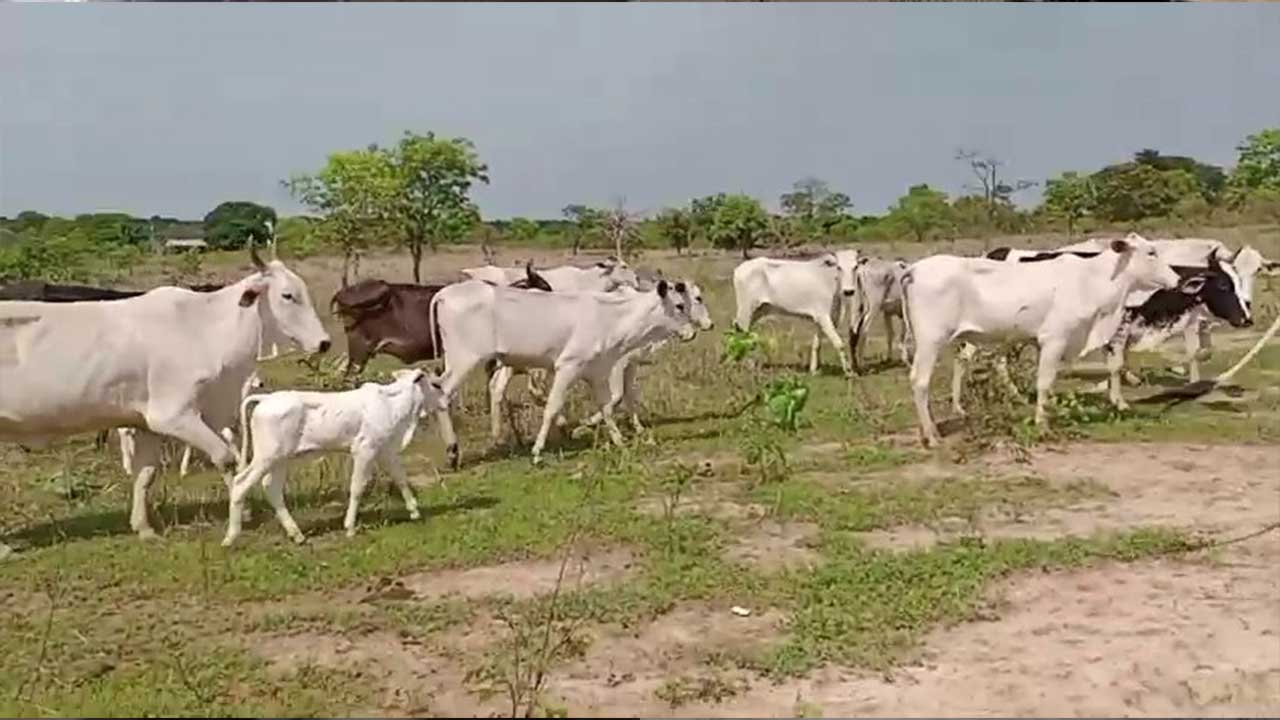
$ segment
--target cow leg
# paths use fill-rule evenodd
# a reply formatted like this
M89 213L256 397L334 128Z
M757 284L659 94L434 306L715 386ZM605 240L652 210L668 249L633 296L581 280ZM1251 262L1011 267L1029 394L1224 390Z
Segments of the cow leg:
M242 516L245 498L250 489L258 482L262 480L272 471L272 466L278 461L255 457L251 463L234 477L229 495L229 506L227 530L221 545L228 548L241 533L242 523Z
M185 445L180 464L179 475L180 478L185 478L189 473L189 469L192 456L192 447L189 445Z
M124 471L127 475L132 476L136 473L134 472L136 452L136 436L137 430L133 428L117 428L117 431L121 453L121 460Z
M1204 323L1193 321L1189 322L1184 330L1184 340L1185 354L1187 363L1188 381L1192 383L1199 382L1201 377L1199 362L1202 343L1204 339L1201 328Z
M526 371L527 387L531 397L538 401L543 401L546 397L546 392L541 385L540 378L544 377L544 373L540 370L533 369L533 370Z
M1118 410L1127 410L1129 406L1123 397L1121 383L1121 374L1126 363L1126 349L1122 343L1111 343L1103 347L1108 373L1109 399Z
M157 433L170 436L193 446L208 456L213 465L220 470L237 461L237 450L228 445L220 435L208 426L199 414L188 412L167 417L159 418L147 417L148 428Z
M491 422L491 432L492 438L495 443L501 439L502 431L502 421L504 414L505 392L514 371L510 366L500 365L489 379L489 391Z
M374 461L376 456L365 451L358 451L353 454L353 468L350 483L350 491L348 507L344 521L345 535L349 538L355 536L355 526L359 502L371 478Z
M812 337L809 360L809 372L812 376L817 373L819 364L820 344L820 333L814 333Z
M632 362L627 364L622 373L622 388L621 401L623 409L630 417L634 431L638 434L645 430L639 416L640 405L639 400L639 391L635 381L637 369L637 362Z
M835 348L839 356L843 372L846 376L851 375L851 368L847 354L845 350L843 342L840 338L832 321L829 316L820 316L814 319L828 339ZM810 364L812 365L811 371L816 371L816 361ZM815 335L815 342L814 347L817 347L817 336ZM816 353L813 357L816 359Z
M951 396L953 413L964 418L966 414L961 402L964 375L977 350L976 345L965 342L957 349L953 361L953 370Z
M919 422L922 441L926 447L933 447L941 442L940 434L931 416L929 405L929 393L931 378L938 357L939 344L924 342L916 350L909 374L913 397Z
M883 319L885 331L887 350L887 357L891 359L894 355L895 327L892 314L887 310L883 312Z
M139 430L132 433L133 452L130 460L131 474L134 469L138 470L134 483L130 521L131 528L141 540L155 537L155 533L149 522L147 511L147 494L151 483L158 469L161 457L161 437L155 434L144 430Z
M613 373L611 368L609 373L605 375L593 372L588 374L588 380L596 401L600 406L600 414L612 441L615 445L620 446L624 444L624 440L613 416L613 407L620 398L615 398L611 385L611 381Z
M904 317L899 314L900 324L900 330L899 343L901 356L903 364L909 366L911 363L912 351L914 344L914 339L911 333L910 327L906 322Z
M567 390L580 375L582 371L582 367L575 365L566 365L557 368L548 395L547 403L544 409L543 420L532 450L534 464L541 463L541 452L545 444L551 425L563 406Z
M393 446L387 446L379 455L379 465L390 475L400 492L410 519L419 520L421 515L416 496L409 483L400 457Z
M451 405L456 396L457 388L464 382L466 378L484 359L473 357L459 358L455 352L452 365L450 356L445 356L445 367L440 383L443 392L448 399ZM457 437L453 427L450 413L447 409L436 412L440 435L445 446L451 469L457 470L460 464L460 453Z
M1016 397L1020 394L1020 390L1012 379L1009 370L1007 357L1002 354L996 357L996 370L999 377L1008 392Z
M1059 341L1050 341L1041 345L1038 364L1035 421L1036 425L1042 427L1047 424L1047 404L1065 348L1065 344Z
M264 490L278 520L290 538L299 544L304 543L306 538L291 515L284 501L284 487L288 474L288 461L281 461L270 471L265 474L262 479Z

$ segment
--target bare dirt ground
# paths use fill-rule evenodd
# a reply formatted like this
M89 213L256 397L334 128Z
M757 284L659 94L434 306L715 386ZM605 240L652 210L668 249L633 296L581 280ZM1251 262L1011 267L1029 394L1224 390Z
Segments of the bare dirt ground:
M1265 716L1280 713L1280 532L1274 532L1190 557L1129 564L1104 564L1079 571L1018 575L1000 584L989 597L993 611L986 620L934 630L909 664L882 675L828 666L806 678L775 684L740 670L708 668L708 655L730 657L764 648L784 635L787 618L774 610L740 617L722 603L681 605L642 628L596 628L585 656L554 671L549 697L576 715L793 716L797 714L911 716ZM1036 453L1029 471L1056 481L1094 480L1112 490L1111 496L1017 518L987 518L979 531L990 536L1057 537L1144 525L1191 527L1235 537L1280 520L1280 450L1274 447L1153 444L1094 444ZM465 686L466 671L501 629L492 619L483 618L425 643L381 632L352 638L300 634L256 640L258 651L275 667L289 669L306 663L358 670L384 688L384 702L369 713L486 715L504 710L502 697L482 699ZM726 552L730 557L780 568L812 560L804 545L815 533L813 526L746 519L748 512L736 517L756 527ZM509 590L513 572L534 592L547 582L553 567L514 565L403 578L418 594L475 596L489 588ZM721 700L698 700L674 707L658 692L675 677L721 689ZM891 549L939 541L938 530L916 527L867 534L867 539ZM626 552L608 549L589 565L583 582L606 582L626 571ZM1028 473L995 460L989 470Z

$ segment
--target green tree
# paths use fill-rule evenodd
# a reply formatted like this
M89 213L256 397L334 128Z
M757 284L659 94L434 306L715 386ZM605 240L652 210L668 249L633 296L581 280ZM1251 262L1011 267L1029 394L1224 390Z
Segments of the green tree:
M948 203L946 193L930 188L926 183L910 187L907 194L901 197L890 210L885 220L902 231L911 233L917 241L924 242L933 233L950 226L953 220L952 209Z
M539 225L534 221L524 217L512 218L508 226L507 231L512 238L517 242L523 244L530 244L536 239L540 231Z
M1077 223L1087 214L1094 203L1094 192L1090 178L1069 170L1056 178L1047 180L1043 200L1044 209L1052 216L1060 218L1066 222L1068 237L1072 236Z
M589 236L598 233L602 230L604 219L600 211L581 204L571 204L564 207L561 212L564 217L572 223L571 233L573 242L572 249L573 255L577 255Z
M835 225L847 216L853 205L848 195L831 190L826 182L810 176L794 183L792 192L783 194L779 200L785 213L793 222L792 229L807 239L816 239L827 235Z
M1249 136L1237 148L1239 156L1229 181L1232 204L1238 206L1246 202L1251 192L1262 189L1280 189L1280 128L1269 128Z
M695 238L700 238L710 241L712 228L716 213L727 197L725 192L694 199L690 201L690 219Z
M420 283L420 269L423 246L428 243L434 253L440 241L455 242L466 236L479 220L479 210L469 198L474 183L489 183L487 166L480 161L472 143L468 139L438 137L429 132L425 135L406 132L396 147L389 151L391 165L395 169L396 203L387 215L403 227L403 238L410 251L413 262L413 280Z
M713 218L710 230L710 238L716 247L740 250L744 258L748 257L748 251L759 243L769 229L769 217L757 199L744 194L725 195L719 202Z
M661 213L656 219L659 235L680 254L691 244L694 230L690 211L680 208L669 208Z
M1248 218L1258 221L1272 223L1280 223L1280 188L1262 187L1252 191L1247 195L1243 205L1243 211Z
M227 201L220 204L203 217L204 241L212 248L225 250L245 248L252 240L260 244L269 241L271 232L269 226L273 227L277 221L276 211L270 207L247 201Z
M294 196L323 217L312 229L320 243L341 249L344 258L342 282L345 287L353 273L357 273L360 255L380 235L391 230L394 220L391 209L400 202L397 196L399 185L394 166L388 154L372 146L367 149L334 153L329 156L324 167L314 175L297 175L284 182Z
M1194 175L1184 170L1161 171L1149 164L1130 162L1104 168L1090 177L1094 192L1094 204L1090 212L1110 221L1133 221L1156 217L1169 216L1180 201L1188 195L1199 192L1199 186Z
M1227 176L1221 167L1200 162L1190 157L1162 155L1156 150L1147 148L1135 153L1134 162L1151 166L1163 172L1182 170L1195 177L1198 191L1205 202L1212 205L1218 202L1227 183Z

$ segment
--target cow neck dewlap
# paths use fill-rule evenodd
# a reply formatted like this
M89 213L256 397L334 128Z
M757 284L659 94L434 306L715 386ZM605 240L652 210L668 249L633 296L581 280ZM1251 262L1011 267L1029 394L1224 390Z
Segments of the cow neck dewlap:
M261 293L250 308L243 308L239 304L242 294L260 274L255 273L217 292L204 294L198 299L219 310L214 315L215 319L211 325L200 330L205 337L218 339L212 345L220 359L226 365L243 365L247 374L255 367L261 333L264 326L267 300L265 291Z

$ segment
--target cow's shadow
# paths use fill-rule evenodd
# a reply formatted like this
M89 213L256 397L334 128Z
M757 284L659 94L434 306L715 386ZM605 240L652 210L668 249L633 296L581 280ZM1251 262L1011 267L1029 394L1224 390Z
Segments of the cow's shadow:
M866 362L860 363L856 372L857 376L874 375L881 374L896 369L903 369L909 367L899 359L890 357L885 357L870 363Z
M134 534L130 526L128 505L118 509L84 513L62 518L54 518L0 536L0 540L20 550L48 547L64 542ZM197 525L225 525L228 513L228 501L224 498L174 503L156 503L154 497L149 509L152 526L162 537L169 530ZM341 527L345 509L347 487L343 485L306 488L286 496L288 506L295 517L305 510L333 506L324 519L301 523L308 536ZM384 489L389 495L382 513L393 523L409 521L398 492L388 478L368 488L362 500L361 515L365 516L376 501L373 494ZM499 503L493 496L481 495L446 503L423 505L420 510L424 518L429 518L468 510L491 508ZM265 497L251 495L248 502L252 508L252 517L243 523L245 530L278 523Z

